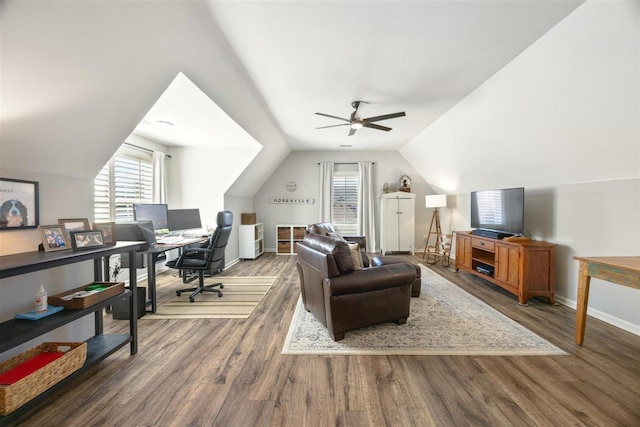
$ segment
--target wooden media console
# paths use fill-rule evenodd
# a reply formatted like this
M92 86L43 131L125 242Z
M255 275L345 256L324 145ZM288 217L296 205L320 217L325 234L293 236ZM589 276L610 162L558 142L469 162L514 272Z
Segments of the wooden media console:
M526 305L529 298L537 296L548 297L550 304L555 304L555 245L547 242L528 240L522 241L518 239L512 241L474 235L469 231L456 231L455 269L468 272L484 279L506 290L516 296L520 304Z

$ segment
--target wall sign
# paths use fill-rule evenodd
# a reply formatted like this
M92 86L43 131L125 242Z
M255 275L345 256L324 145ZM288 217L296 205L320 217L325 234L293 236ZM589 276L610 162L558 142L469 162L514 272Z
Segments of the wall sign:
M311 205L315 204L315 198L295 197L269 197L269 203L274 204L296 204Z

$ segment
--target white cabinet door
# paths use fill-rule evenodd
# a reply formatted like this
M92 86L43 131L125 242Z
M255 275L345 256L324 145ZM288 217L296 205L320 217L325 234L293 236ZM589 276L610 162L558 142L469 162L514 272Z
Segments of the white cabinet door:
M398 199L397 229L398 239L398 247L397 251L407 251L413 253L414 249L414 214L415 210L414 205L414 199Z
M381 249L383 254L391 252L414 252L415 205L415 195L410 193L393 193L383 195L381 207Z

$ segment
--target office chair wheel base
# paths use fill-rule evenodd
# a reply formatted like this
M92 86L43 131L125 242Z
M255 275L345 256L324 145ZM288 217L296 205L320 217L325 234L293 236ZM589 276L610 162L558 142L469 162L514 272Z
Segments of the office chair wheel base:
M223 295L222 291L221 293L220 291L218 294L218 297L222 297Z
M189 297L190 302L193 303L195 301L193 297Z
M222 290L224 288L224 284L220 284L219 286Z
M176 292L176 296L181 296L181 292L177 291Z

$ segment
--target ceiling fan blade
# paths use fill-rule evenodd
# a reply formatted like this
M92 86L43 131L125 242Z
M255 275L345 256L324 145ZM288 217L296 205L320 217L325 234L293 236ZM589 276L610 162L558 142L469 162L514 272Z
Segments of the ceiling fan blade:
M341 126L347 126L350 124L348 123L343 123L345 124L332 125L320 127L316 127L316 129L320 129L336 127Z
M393 129L391 128L375 124L369 123L365 121L363 124L363 128L364 127L385 131L387 131L387 132Z
M317 112L314 114L318 115L332 118L348 122L351 120L343 118L327 114Z
M376 116L364 119L365 122L372 122L389 119L406 116L405 112L398 112L398 113Z
M357 130L358 129L351 128L349 132L348 136L351 136L355 134Z

